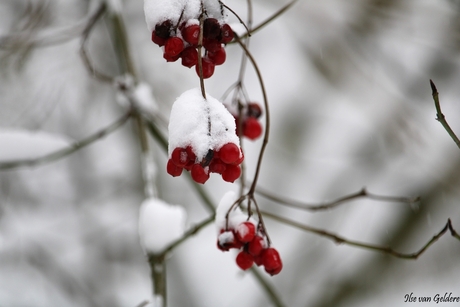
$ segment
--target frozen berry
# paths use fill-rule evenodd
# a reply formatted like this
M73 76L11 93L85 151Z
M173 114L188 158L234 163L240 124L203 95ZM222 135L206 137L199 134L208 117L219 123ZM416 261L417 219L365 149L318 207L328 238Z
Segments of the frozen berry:
M164 54L168 56L168 57L172 57L179 56L180 54L184 49L184 43L182 39L178 37L171 37L166 41L165 45Z
M210 164L209 166L210 170L210 172L221 174L226 170L226 166L220 159L216 158L214 158Z
M262 262L265 268L266 272L270 274L271 275L275 275L279 273L283 267L280 256L277 250L273 248L268 248L264 250L263 251L261 255L262 257Z
M200 26L196 24L192 24L182 29L182 31L181 31L183 39L190 44L194 46L198 45L199 40Z
M244 251L242 251L237 255L236 260L236 262L239 267L243 270L247 270L247 269L251 268L254 262L253 256L252 256L248 253Z
M199 164L194 164L191 169L191 175L193 180L198 183L204 184L209 178L209 172L208 168L204 168Z
M243 222L237 226L235 230L236 238L241 242L246 243L250 242L254 239L255 235L255 226L253 223L249 222Z
M153 32L152 30L152 34L151 38L152 42L156 44L161 47L165 45L167 39L159 37L154 30Z
M215 39L221 35L221 28L219 24L217 19L213 18L208 18L204 20L203 29L203 36L207 39Z
M239 165L226 165L226 167L225 169L222 173L222 179L227 182L231 182L232 183L240 177L241 173L241 169Z
M214 39L205 39L203 43L204 48L209 52L215 52L222 48L222 45L218 40Z
M182 172L183 168L176 165L172 160L173 159L169 159L167 163L167 173L174 177L180 176Z
M183 148L175 148L172 153L171 155L171 159L174 163L175 164L180 167L184 167L189 161L187 153L185 149Z
M171 56L165 53L164 52L163 57L167 62L173 62L177 61L180 57L180 55Z
M189 46L182 51L181 55L182 61L182 65L187 67L190 68L196 65L198 61L198 53L196 49L194 47L190 46Z
M248 251L251 255L255 256L259 256L264 248L265 244L263 237L259 236L256 235L248 244Z
M168 39L170 36L170 31L172 26L171 21L167 20L162 23L155 26L155 36L164 39Z
M232 143L227 143L221 147L219 151L220 155L220 158L224 163L229 164L233 163L239 159L240 155L240 149L236 144Z
M252 140L254 140L258 138L262 133L262 128L259 122L256 118L252 117L248 117L244 123L243 126L243 135Z
M208 52L208 58L216 65L221 65L225 62L226 58L226 54L225 50L221 45L220 48L214 52Z
M215 67L215 64L207 58L202 58L202 62L203 76L204 79L210 78L213 75ZM200 76L199 66L198 64L195 66L198 76Z
M189 159L189 161L195 162L196 156L191 146L187 146L186 149L187 154Z
M233 31L229 25L228 24L224 24L221 28L221 42L225 44L226 44L232 41L234 37L234 35Z

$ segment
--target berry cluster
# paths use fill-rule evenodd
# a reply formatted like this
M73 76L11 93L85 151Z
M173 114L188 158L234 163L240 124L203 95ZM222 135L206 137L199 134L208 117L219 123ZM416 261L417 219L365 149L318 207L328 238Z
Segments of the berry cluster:
M198 19L191 19L186 22L182 22L179 26L175 26L170 20L163 21L162 23L156 24L152 34L152 41L159 46L164 46L164 52L163 57L169 62L174 62L181 58L182 65L190 68L195 66L197 74L200 75L198 61L198 48L200 32L200 25ZM202 59L203 78L210 78L213 74L216 65L222 65L226 59L226 52L223 46L233 40L234 34L230 26L225 23L221 25L216 18L205 18L203 24L203 39L204 55Z
M254 102L249 102L243 110L242 117L242 122L240 125L240 121L237 115L234 115L237 131L236 129L237 135L241 136L242 135L252 140L254 140L260 137L262 133L262 127L258 119L262 115L262 111L260 105Z
M222 229L218 237L217 244L218 248L223 251L227 251L232 248L241 249L236 258L237 265L243 270L251 268L254 263L258 266L263 265L267 273L274 275L279 274L283 267L280 256L277 250L271 247L267 247L264 237L260 234L256 234L256 226L251 222L247 221L239 224L235 229L229 230Z
M211 173L220 173L224 181L233 182L241 176L241 170L240 165L244 158L243 154L239 147L233 143L225 143L220 149L214 150L210 149L202 161L197 161L197 157L190 145L185 148L175 148L172 152L171 156L167 164L167 172L174 177L181 175L183 168L190 172L193 180L198 183L204 184L209 178Z

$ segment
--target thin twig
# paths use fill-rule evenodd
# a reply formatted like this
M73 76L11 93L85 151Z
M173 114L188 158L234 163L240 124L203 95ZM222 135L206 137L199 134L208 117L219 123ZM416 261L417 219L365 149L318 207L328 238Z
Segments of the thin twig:
M258 269L253 266L250 270L251 272L265 291L266 293L274 304L274 306L278 307L282 307L286 306L281 300L276 292L276 291L260 273Z
M416 252L412 253L403 253L396 251L389 247L382 246L356 241L350 240L324 230L301 224L295 221L269 213L265 211L261 213L265 216L286 224L327 238L332 240L338 244L342 244L385 253L398 258L415 260L429 248L433 244L449 230L450 230L452 236L460 240L460 238L453 228L449 218L448 221L441 231L435 235L420 249Z
M36 166L56 161L69 155L96 141L101 139L106 136L115 131L120 127L131 117L132 113L133 112L129 111L120 118L108 126L95 133L84 139L74 143L71 145L65 148L38 158L3 162L0 163L0 170L5 170L17 168L22 167L29 167Z
M407 203L411 205L416 203L420 201L420 197L412 198L379 195L370 193L364 188L359 191L339 198L331 202L324 203L316 205L302 202L274 195L266 190L259 187L256 188L256 193L270 200L293 208L305 210L310 211L319 211L331 209L336 207L347 202L349 202L359 198L367 198L372 200L381 201L403 203Z
M435 85L434 83L430 78L430 83L432 91L432 94L435 105L436 111L437 111L436 118L442 125L447 132L454 141L459 148L460 148L460 141L449 125L445 119L445 117L441 110L441 108L439 100L439 94Z

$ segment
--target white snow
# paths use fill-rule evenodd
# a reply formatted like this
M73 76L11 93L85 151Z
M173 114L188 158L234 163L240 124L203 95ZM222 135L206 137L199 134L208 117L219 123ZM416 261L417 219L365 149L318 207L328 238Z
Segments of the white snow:
M144 12L147 25L150 32L154 30L156 24L161 24L164 20L171 20L173 25L177 24L180 19L185 22L190 19L198 19L201 11L201 0L144 0ZM225 23L227 16L226 12L222 17L220 4L218 0L204 0L203 5L208 17L216 18L221 23Z
M172 152L176 147L180 147L184 148L188 146L192 147L196 155L198 160L202 160L210 149L218 149L227 143L233 143L239 146L239 139L235 132L236 128L235 122L233 117L221 102L206 93L207 100L204 99L199 88L194 88L183 93L174 103L171 112L169 126L169 147L168 152L170 157Z
M158 198L147 198L142 204L140 208L139 225L139 232L141 244L146 253L157 253L161 252L169 245L181 237L184 233L185 229L186 213L183 207L176 205L171 205Z
M216 211L215 223L218 235L220 235L221 230L226 228L226 216L230 209L237 199L236 192L230 191L226 192L220 201ZM240 224L248 220L248 215L241 210L238 206L235 206L230 213L228 217L228 225L229 229L235 229ZM248 221L257 226L257 222L251 217Z
M70 140L63 136L40 131L33 131L18 129L10 129L6 130L0 130L0 162L16 160L31 159L39 158L46 155L65 148L71 144Z
M159 109L157 101L153 95L151 86L148 83L140 82L135 88L133 93L136 106L138 108L143 112L150 114L150 115L156 113Z

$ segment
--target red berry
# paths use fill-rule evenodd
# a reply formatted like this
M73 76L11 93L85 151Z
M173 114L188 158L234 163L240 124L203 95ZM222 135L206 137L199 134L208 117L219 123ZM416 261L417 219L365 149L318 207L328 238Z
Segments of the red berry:
M171 21L167 20L162 23L155 26L155 36L156 36L163 39L168 39L170 36L170 31L172 26Z
M159 37L154 30L153 32L152 30L152 34L151 38L152 42L156 44L161 47L162 45L163 47L167 39Z
M254 239L255 235L255 226L253 223L249 222L243 222L237 226L235 230L236 238L241 242L246 243L250 242Z
M209 39L215 39L221 35L221 28L219 24L217 19L213 18L208 18L204 20L203 29L203 34L204 38Z
M211 162L209 166L210 172L221 174L226 170L226 166L220 159L216 158L214 158Z
M233 232L231 231L227 231L221 230L221 232L219 236L218 235L217 246L218 248L223 251L227 251L232 248L236 248L238 249L242 247L243 243L239 242L235 237Z
M204 79L210 78L213 75L215 67L215 64L211 62L208 58L202 58L202 62L203 76ZM195 66L198 76L200 76L199 66L198 64Z
M200 29L200 26L196 24L192 24L182 29L182 31L181 31L183 39L190 44L195 46L198 45Z
M175 148L172 153L171 155L171 159L174 163L175 164L180 167L184 167L189 161L187 153L185 149L183 148Z
M234 165L228 164L225 169L222 173L222 179L227 182L231 182L232 183L240 177L241 173L241 169L239 165Z
M182 65L187 67L190 68L196 65L198 61L198 53L195 47L189 46L182 51L181 55L182 61Z
M187 154L189 158L189 161L195 162L196 158L196 156L191 146L187 146L186 149Z
M242 251L237 255L236 260L236 262L239 267L243 270L247 270L247 269L251 268L254 262L253 256L252 256L248 253L244 251Z
M261 255L262 257L262 262L265 268L266 272L272 275L274 275L278 274L281 270L283 265L282 264L280 256L277 250L273 248L268 248L264 250L263 251Z
M169 159L167 163L167 173L174 177L180 176L182 172L183 168L176 165L172 160L173 159Z
M253 256L259 256L264 248L265 243L263 238L259 236L256 235L253 239L253 240L248 243L248 252Z
M220 159L225 163L227 164L231 164L238 160L240 157L240 149L236 144L232 143L227 143L221 147L219 151L220 155Z
M247 110L246 115L249 117L259 118L261 116L262 112L261 108L259 104L254 102L251 102L247 104Z
M177 61L180 57L180 55L172 56L169 55L165 53L164 52L163 57L167 62L173 62Z
M226 44L233 40L234 36L233 30L231 28L228 24L224 24L221 28L221 42L225 44Z
M218 40L214 39L205 39L203 43L203 47L209 52L215 52L222 48L222 45Z
M169 38L168 38L165 44L165 48L164 53L170 57L174 57L180 55L180 54L184 49L184 43L182 39L178 37L171 37Z
M213 52L208 52L208 58L216 65L221 65L225 62L226 58L226 54L225 50L221 45L220 47L217 51Z
M260 124L256 118L252 117L247 117L243 125L243 135L252 140L254 140L258 138L262 133L262 128Z
M199 164L194 164L191 169L191 175L193 180L198 183L204 184L209 178L209 170L204 168Z
M263 263L263 259L261 255L261 254L257 256L253 256L254 260L254 262L257 266L261 266Z

